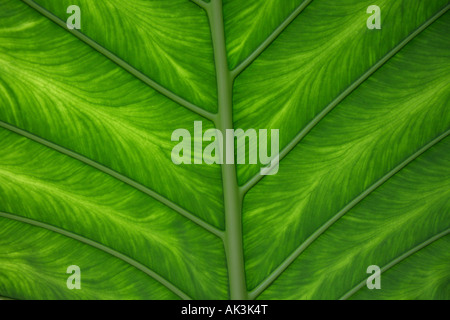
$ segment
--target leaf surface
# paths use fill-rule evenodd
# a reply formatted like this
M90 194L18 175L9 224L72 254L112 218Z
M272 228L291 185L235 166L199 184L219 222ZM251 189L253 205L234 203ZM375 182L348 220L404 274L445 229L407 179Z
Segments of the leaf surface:
M1 119L6 122L89 158L152 189L206 220L217 226L223 226L221 179L219 166L192 166L178 167L173 165L171 158L172 143L171 138L172 131L178 128L193 128L193 122L204 119L188 111L149 87L38 13L19 1L11 1L10 10L4 11L1 48L0 58L3 63L1 104L5 107L0 110ZM204 121L203 129L212 128L212 124Z
M17 299L136 299L179 299L179 297L153 279L122 260L115 258L101 250L97 250L90 246L48 230L1 217L0 222L1 241L0 245L2 249L0 257L2 268L0 275L0 287L2 294ZM82 291L72 290L67 290L66 283L69 274L66 273L67 267L74 264L81 265L88 271L82 282Z
M378 0L382 15L382 30L367 30L367 7L375 3L364 0L285 0L282 5L275 0L170 0L107 0L3 0L0 7L0 297L20 299L450 299L448 257L450 222L450 97L449 4L447 0ZM260 164L173 164L171 135L177 128L194 132L194 121L202 121L202 133L209 129L280 129L280 167L277 175L259 176ZM82 290L69 290L66 285L68 265L81 266ZM68 30L65 24L69 4L81 7L81 30ZM381 269L381 291L366 288L367 266L378 265ZM193 160L202 156L193 149Z
M279 174L265 178L244 199L244 231L247 267L247 278L250 288L254 287L312 234L355 198L373 185L401 163L448 129L450 118L448 111L450 71L446 43L450 15L446 15L408 45L323 119L297 147L293 149L281 163ZM443 209L436 216L447 215L450 211ZM444 183L449 183L448 175L443 175ZM273 247L273 240L280 246ZM438 196L444 198L442 191Z
M74 0L55 1L51 0L39 0L34 1L58 17L65 22L69 16L66 12L69 5L76 5L80 7L83 23L82 27L83 33L158 83L182 97L206 109L213 111L217 110L216 99L217 99L212 47L210 33L205 12L190 1L180 0L155 0L149 1L135 0L130 3L119 0L106 1Z

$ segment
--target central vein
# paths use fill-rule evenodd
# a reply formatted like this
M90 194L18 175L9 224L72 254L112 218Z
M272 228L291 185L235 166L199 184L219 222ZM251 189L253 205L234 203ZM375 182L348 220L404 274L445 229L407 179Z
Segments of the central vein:
M237 181L236 168L236 164L222 164L222 178L224 199L225 215L225 231L224 244L227 261L230 291L230 298L234 300L244 300L248 299L248 294L246 286L245 276L242 231L242 199ZM227 55L225 41L222 5L222 0L213 0L204 6L208 15L211 32L216 70L218 97L218 114L215 120L216 128L220 130L225 138L227 129L234 129L232 115L233 104L232 99L233 78L228 66ZM234 138L232 135L233 143L224 143L233 147L232 151L228 149L224 150L224 158L227 158L227 154L234 154Z

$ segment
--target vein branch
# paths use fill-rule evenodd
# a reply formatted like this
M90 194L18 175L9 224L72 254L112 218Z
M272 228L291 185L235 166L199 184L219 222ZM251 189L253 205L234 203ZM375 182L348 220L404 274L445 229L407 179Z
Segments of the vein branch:
M354 207L363 200L376 189L386 182L405 167L443 139L450 135L450 130L448 130L430 142L405 160L365 190L325 223L311 235L287 258L264 280L254 289L249 293L249 298L254 299L260 294L282 274L306 249L329 228Z
M442 238L450 233L450 228L444 231L423 242L417 246L393 260L388 264L382 268L381 267L380 274L381 274L387 271L396 265L400 263L411 256L427 246L433 243ZM366 280L364 280L350 290L338 300L347 300L358 291L366 285Z
M280 153L278 162L280 162L289 152L293 150L296 145L305 138L316 125L330 112L355 90L401 50L418 35L449 10L450 6L447 6L429 19L402 41L367 71L357 80L348 87L337 97L318 114L286 145ZM241 193L245 194L261 180L264 176L259 172L248 181L241 187Z
M110 51L76 29L68 29L66 23L58 17L33 1L31 0L21 0L35 10L67 31L94 49L99 52L122 68L149 86L168 98L189 110L207 119L212 121L215 119L216 115L190 102L167 89L150 78Z
M234 69L231 71L233 79L235 78L252 63L289 25L313 0L305 0L302 4L297 7L264 41L243 61Z
M192 300L189 296L176 287L171 283L152 270L135 260L113 249L89 239L63 229L53 226L49 224L37 221L31 219L8 213L0 212L0 217L6 218L46 229L47 230L54 232L86 244L111 255L123 261L141 271L160 283L162 285L181 298L185 300Z
M204 9L207 9L209 7L209 3L207 3L201 0L189 0L191 1Z
M132 187L155 199L196 224L220 238L223 238L223 231L218 229L189 212L175 203L166 198L145 186L103 165L77 153L26 131L11 125L0 120L0 127L8 130L25 137L36 142L59 152L82 162L102 172L107 174L120 181L127 184Z

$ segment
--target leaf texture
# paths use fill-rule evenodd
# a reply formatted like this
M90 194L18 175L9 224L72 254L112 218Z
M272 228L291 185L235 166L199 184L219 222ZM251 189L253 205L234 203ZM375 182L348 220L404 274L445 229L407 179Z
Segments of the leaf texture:
M373 1L360 1L346 0L337 2L331 1L313 1L286 29L236 80L234 90L234 122L236 128L280 129L280 148L284 148L295 136L300 131L349 86L400 43L406 37L443 7L448 1L411 1L407 0L395 1L377 1L383 13L383 32L373 32L366 27L366 9ZM258 172L259 168L255 165L239 165L238 170L239 183L243 184Z
M223 217L219 214L223 209L220 170L219 166L174 166L171 160L171 133L178 128L193 128L193 122L204 119L186 110L150 88L24 4L20 1L11 1L10 11L2 11L6 17L2 19L0 58L3 66L0 102L2 106L0 114L2 120L85 156L110 168L152 189L218 227L223 227ZM204 129L212 128L212 124L204 121Z
M138 262L146 266L176 285L188 295L198 299L214 296L225 298L227 294L225 257L220 239L143 193L128 185L78 161L13 133L0 129L1 153L2 165L0 171L0 211L14 214L68 230L121 252ZM53 258L57 259L60 251L55 251ZM216 286L203 286L214 281ZM173 265L178 265L177 271L173 272Z
M1 249L0 259L2 268L0 275L0 288L2 294L19 299L125 299L179 299L179 297L157 282L128 264L88 245L84 245L80 242L47 230L0 217ZM83 266L87 271L82 283L82 291L72 290L67 290L66 283L68 277L66 273L67 267L74 264Z
M369 265L376 265L383 267L404 253L442 232L448 237L449 223L449 180L450 176L448 152L450 145L450 138L435 145L366 197L327 229L316 241L311 243L295 261L259 298L263 299L275 296L284 299L339 299L368 276L366 270ZM448 279L449 271L440 271L438 267L429 271L432 279ZM382 291L396 279L382 276ZM433 286L439 295L432 295L436 298L443 298L443 291L439 292L439 286L443 285L445 281ZM419 280L411 279L412 274L409 278L413 288ZM373 295L366 294L366 298L373 299L377 296L376 290ZM410 272L419 279L420 273ZM394 265L392 272L398 269ZM419 266L410 269L420 268Z
M448 278L448 266L449 256L448 249L450 240L448 236L438 240L419 251L408 259L398 264L395 269L389 270L383 276L385 284L383 290L371 291L364 287L350 298L360 300L364 299L405 300L427 300L432 298L442 300L448 300L449 285Z
M118 0L109 1L69 0L58 1L50 0L37 0L36 2L57 16L65 22L68 16L67 9L70 5L76 5L82 8L83 22L82 31L88 36L163 86L186 99L206 109L214 112L217 108L216 102L217 98L213 54L210 33L205 12L190 1L180 0L165 1L161 0L152 1L134 0L130 3Z
M382 13L382 30L370 30L366 27L368 0L287 0L282 2L271 0L130 0L125 2L117 0L3 0L0 7L0 297L16 299L449 299L450 167L450 65L448 0L377 0ZM277 175L265 176L258 174L262 164L173 164L171 159L173 130L186 129L193 134L195 121L203 121L202 133L209 129L280 129L280 167ZM81 30L68 30L65 24L69 4L81 7ZM66 285L69 265L81 266L82 290L69 290ZM369 290L366 285L368 265L380 266L382 290ZM193 149L193 160L202 156Z
M244 230L248 285L252 289L287 258L292 251L356 197L409 157L447 130L450 122L449 105L449 76L450 66L447 52L446 41L450 15L447 14L414 40L400 53L387 63L320 122L300 144L283 160L278 174L264 179L248 193L244 201ZM450 212L446 206L440 215ZM277 242L278 246L273 246L273 241ZM449 184L448 175L445 182Z
M224 14L225 30L227 37L227 46L228 58L230 69L237 67L239 63L241 63L256 50L287 17L301 4L303 0L285 0L281 6L277 0L268 0L264 1L252 0L243 2L238 0L226 0L224 3Z

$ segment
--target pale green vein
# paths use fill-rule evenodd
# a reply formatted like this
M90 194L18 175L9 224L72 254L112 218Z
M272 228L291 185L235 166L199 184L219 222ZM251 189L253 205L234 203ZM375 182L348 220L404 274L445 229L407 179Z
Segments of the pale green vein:
M8 219L17 221L46 229L47 230L54 232L73 239L86 244L109 254L125 262L146 274L157 281L175 294L181 298L185 300L192 300L189 296L183 292L178 288L155 272L133 259L115 250L96 242L84 237L48 224L30 219L18 216L10 213L0 212L0 216Z
M357 88L371 76L402 49L412 40L434 22L438 19L450 9L450 5L448 5L428 20L413 32L374 65L357 80L353 83L309 122L307 126L302 129L290 142L290 143L283 148L279 155L278 161L270 165L275 168L281 160L301 141L305 138L308 134L324 117L338 105ZM259 172L243 185L241 187L241 193L244 195L263 178L266 177Z
M160 202L201 227L222 239L224 235L222 230L220 230L199 218L173 202L145 186L103 165L77 153L51 142L26 131L11 125L0 120L0 127L11 131L34 141L59 152L82 162L94 168L115 178L120 181L125 183L151 197Z
M173 101L193 112L209 120L213 121L216 117L216 115L197 106L172 92L159 84L117 56L113 53L79 31L75 29L68 29L65 22L33 1L31 0L21 0L25 3L38 12L64 29L69 32L88 45L108 58L122 68L146 84Z
M207 9L209 7L209 3L207 3L201 0L189 0L191 1L204 9Z
M272 42L279 36L298 15L314 0L305 0L302 4L297 7L273 32L260 44L258 48L253 51L250 55L235 68L231 72L232 77L235 78L253 62Z
M249 298L254 299L260 294L274 281L299 257L302 252L303 252L318 238L328 229L355 206L367 197L371 193L387 181L405 167L421 155L446 137L450 134L450 130L448 130L436 138L423 147L405 160L368 188L349 203L335 215L318 229L309 237L287 258L264 280L253 290L249 293Z
M392 261L381 269L381 274L385 272L396 265L427 246L447 235L450 233L450 228L444 231L425 241ZM352 289L345 294L338 300L345 300L349 298L366 285L366 280L364 280L361 282Z

